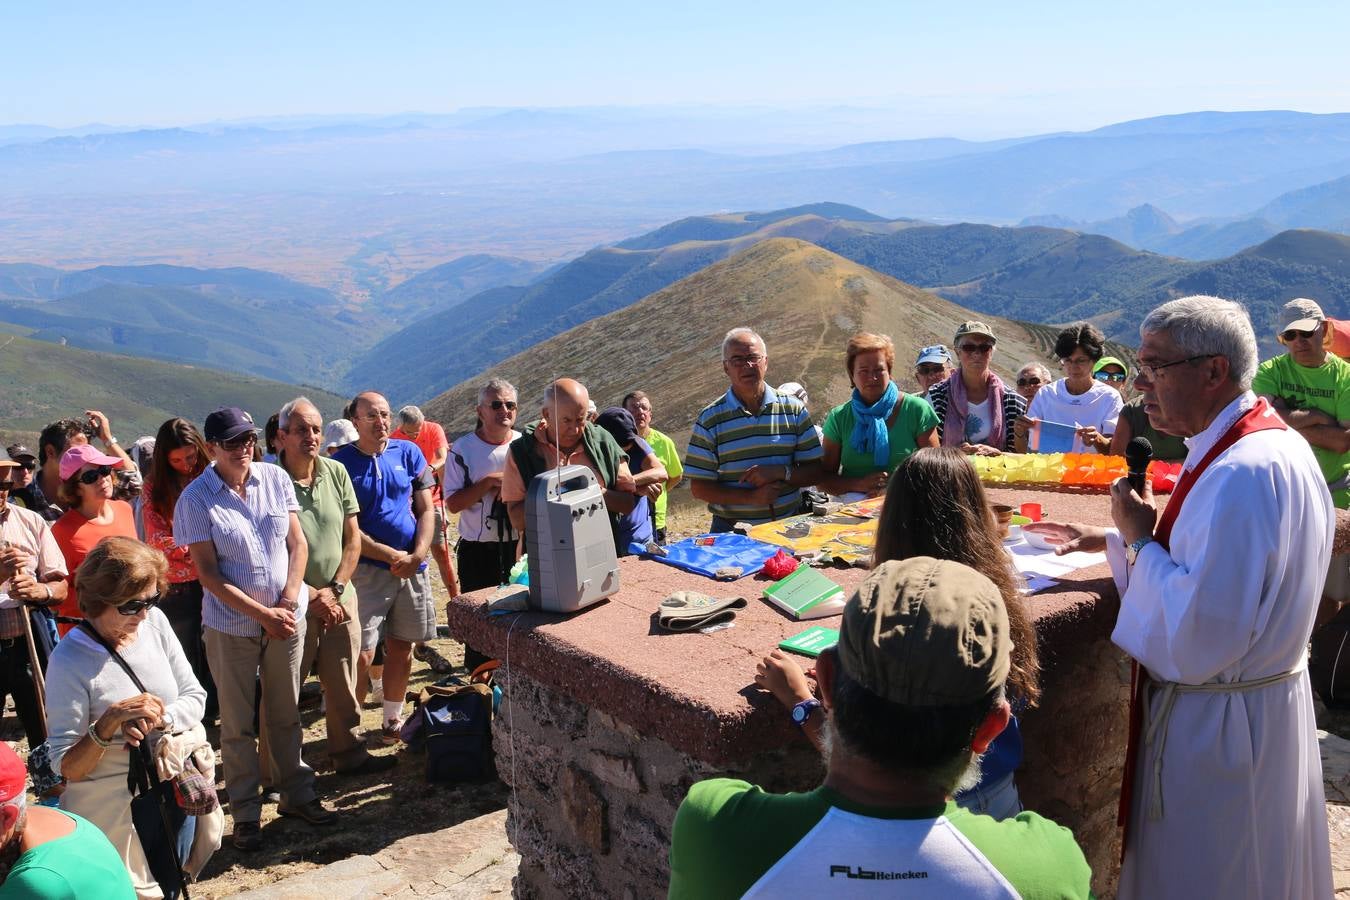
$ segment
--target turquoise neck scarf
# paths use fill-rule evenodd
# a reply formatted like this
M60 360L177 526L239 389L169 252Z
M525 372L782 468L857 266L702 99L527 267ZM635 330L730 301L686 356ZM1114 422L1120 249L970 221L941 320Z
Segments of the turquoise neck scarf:
M894 410L901 394L893 380L877 402L869 406L865 404L858 390L854 388L851 404L855 419L850 441L851 449L862 454L871 453L875 465L883 470L889 467L890 452L887 422Z

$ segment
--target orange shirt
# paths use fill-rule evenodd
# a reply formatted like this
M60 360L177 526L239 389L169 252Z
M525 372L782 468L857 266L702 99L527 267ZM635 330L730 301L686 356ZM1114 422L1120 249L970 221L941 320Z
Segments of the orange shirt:
M400 428L391 433L390 438L410 441L420 449L429 466L442 450L448 450L450 446L445 432L442 426L434 422L424 421L416 439L410 437ZM440 506L442 497L441 484L443 470L437 473L432 492L433 505Z
M133 508L125 501L112 500L110 504L113 511L113 521L108 524L98 524L87 519L76 509L70 509L51 525L51 531L64 557L68 572L68 596L57 608L58 615L84 618L78 604L75 586L75 576L77 568L92 548L106 537L115 536L137 538ZM58 623L59 633L64 636L73 626Z

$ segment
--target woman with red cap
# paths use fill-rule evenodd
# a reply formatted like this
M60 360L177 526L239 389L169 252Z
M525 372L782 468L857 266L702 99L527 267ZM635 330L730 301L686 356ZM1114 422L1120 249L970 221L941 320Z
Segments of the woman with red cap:
M123 458L102 453L89 443L68 447L62 456L59 464L60 484L57 498L69 508L50 528L64 557L68 573L68 594L57 610L59 616L82 618L75 586L75 572L90 550L106 537L117 536L137 538L134 511L128 502L114 499L115 484L112 471L125 465ZM58 623L59 633L63 636L74 626Z
M136 896L127 870L109 841L98 828L77 815L42 806L26 809L27 772L24 764L6 742L0 742L0 899L47 900L74 897L94 897L130 900Z

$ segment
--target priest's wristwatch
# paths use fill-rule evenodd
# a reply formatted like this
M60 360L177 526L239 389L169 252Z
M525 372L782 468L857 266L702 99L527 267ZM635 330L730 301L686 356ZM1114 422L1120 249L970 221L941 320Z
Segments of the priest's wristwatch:
M817 709L821 708L822 704L818 699L810 698L796 703L791 710L791 716L792 720L799 728L803 727L813 712Z
M1128 565L1133 566L1136 562L1139 552L1147 545L1154 542L1154 537L1151 535L1147 535L1138 539L1130 544L1126 551L1125 557Z

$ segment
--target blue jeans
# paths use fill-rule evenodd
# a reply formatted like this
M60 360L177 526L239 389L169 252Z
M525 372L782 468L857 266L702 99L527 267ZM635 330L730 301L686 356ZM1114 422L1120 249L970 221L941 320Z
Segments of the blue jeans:
M961 807L975 814L988 815L997 820L1003 820L1013 818L1023 810L1015 783L1013 772L991 784L981 783L970 789L956 795L955 802Z

